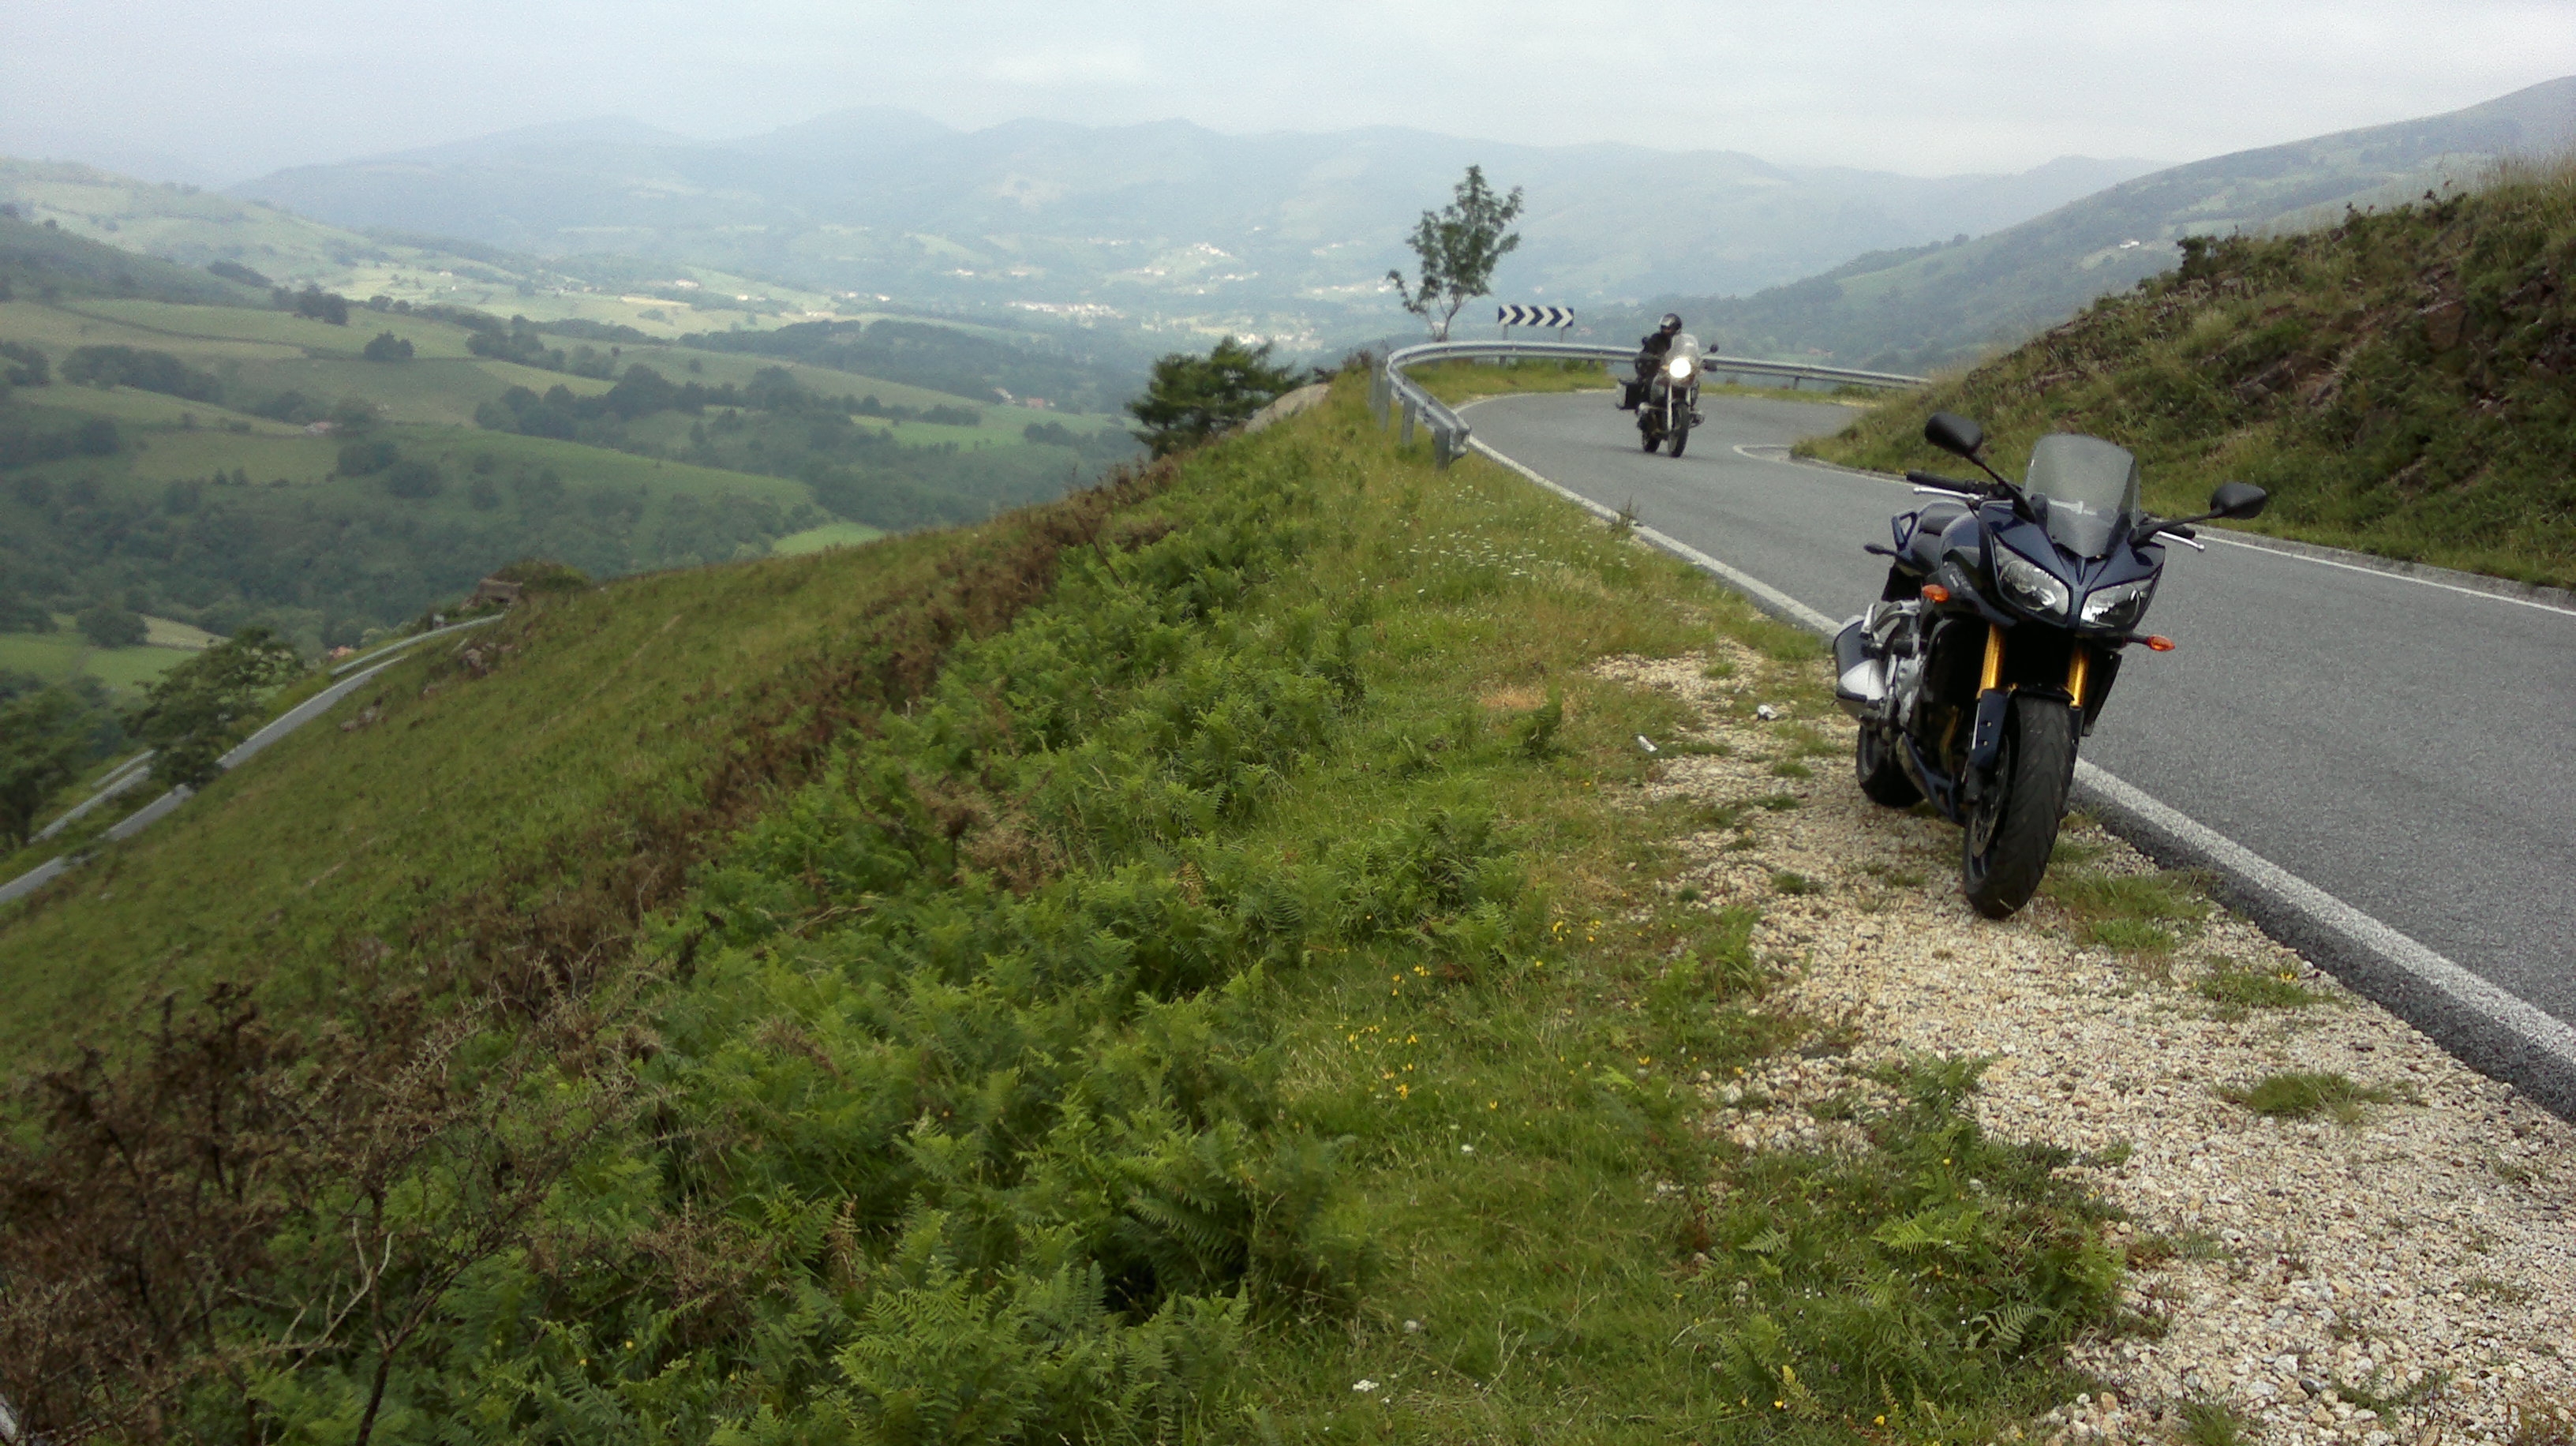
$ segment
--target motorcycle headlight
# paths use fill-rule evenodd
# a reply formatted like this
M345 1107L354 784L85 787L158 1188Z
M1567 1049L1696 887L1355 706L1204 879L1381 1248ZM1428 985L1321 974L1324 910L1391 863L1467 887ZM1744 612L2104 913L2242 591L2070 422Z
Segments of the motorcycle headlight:
M1997 584L2007 598L2029 612L2041 615L2062 615L2070 596L2066 585L2035 564L1999 546L1995 552Z
M1667 375L1674 380L1679 381L1688 379L1695 369L1695 364L1690 358L1673 358L1666 366Z
M2142 618L2152 597L2157 579L2152 577L2095 591L2086 598L2081 609L2081 620L2085 625L2126 630L2133 628Z

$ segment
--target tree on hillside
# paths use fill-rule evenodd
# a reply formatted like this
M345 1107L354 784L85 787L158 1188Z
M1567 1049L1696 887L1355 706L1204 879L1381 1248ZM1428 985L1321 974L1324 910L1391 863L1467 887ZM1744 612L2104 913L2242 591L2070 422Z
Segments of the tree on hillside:
M406 361L413 359L415 350L413 342L386 330L367 343L362 352L364 360L385 362Z
M298 315L336 325L346 325L349 309L347 299L339 294L323 291L318 285L308 284L299 292L291 293L282 287L272 289L272 300L281 309L292 310Z
M1408 240L1420 263L1419 283L1409 287L1399 269L1386 273L1406 310L1425 320L1434 341L1446 340L1453 318L1469 299L1489 294L1492 274L1501 257L1517 248L1520 238L1507 228L1523 209L1523 190L1515 186L1506 197L1498 197L1487 184L1479 166L1471 166L1454 190L1452 204L1438 212L1425 211Z
M0 851L22 846L49 798L72 779L89 756L92 729L88 710L71 694L59 688L45 688L0 705Z
M1230 336L1221 339L1206 358L1180 352L1166 355L1154 364L1147 392L1126 407L1145 427L1136 434L1158 458L1205 441L1249 419L1255 412L1298 384L1294 372L1268 364L1272 346L1248 348Z
M0 632L14 632L45 633L55 631L56 626L48 609L35 599L4 583L0 583Z
M50 381L50 365L46 354L33 346L12 342L0 341L0 385L18 388L34 388L46 386Z
M248 725L259 716L261 700L269 690L300 675L304 666L294 647L265 629L253 626L175 666L148 687L143 702L130 713L125 723L130 733L156 750L154 776L169 786L201 786L219 773L218 758L248 732Z
M95 646L102 648L121 648L141 645L146 639L147 629L144 618L134 610L103 602L78 614L77 625L84 636Z

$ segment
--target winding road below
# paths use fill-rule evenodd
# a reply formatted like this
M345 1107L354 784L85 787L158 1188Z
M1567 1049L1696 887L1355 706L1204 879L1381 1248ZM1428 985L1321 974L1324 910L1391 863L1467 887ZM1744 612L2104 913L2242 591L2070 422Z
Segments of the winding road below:
M2232 899L2327 964L2470 1060L2576 1118L2576 1034L2576 719L2576 610L2442 586L2400 575L2221 541L2203 555L2176 545L2147 625L2181 644L2164 656L2134 650L2083 757L2116 777L2087 790L2140 805L2144 827L2151 853L2222 865ZM1841 428L1852 414L1842 407L1710 394L1684 459L1641 454L1632 422L1601 393L1490 398L1467 414L1484 449L1595 505L1633 510L1641 524L1831 620L1851 616L1878 594L1885 563L1860 545L1888 540L1887 518L1920 500L1888 480L1785 460L1785 445ZM2317 910L2339 902L2350 928L2315 928ZM2265 910L2304 882L2312 908Z

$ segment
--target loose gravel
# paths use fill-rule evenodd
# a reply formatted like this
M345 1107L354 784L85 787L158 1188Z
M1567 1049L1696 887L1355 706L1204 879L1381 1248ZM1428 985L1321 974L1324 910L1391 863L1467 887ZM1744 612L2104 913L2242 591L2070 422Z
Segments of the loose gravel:
M1768 1005L1845 1027L1858 1044L1844 1058L1784 1058L1744 1085L1712 1086L1710 1126L1752 1148L1832 1148L1841 1142L1805 1106L1861 1088L1870 1069L1906 1053L1990 1058L1976 1101L1983 1124L1999 1136L2066 1145L2085 1162L2068 1168L2126 1214L2118 1229L2131 1255L2126 1329L2078 1342L2071 1363L2102 1383L2038 1423L2047 1441L2219 1439L2224 1413L2262 1442L2388 1446L2455 1440L2576 1446L2576 1128L2460 1064L2410 1027L2186 886L2187 918L2109 926L2048 892L2009 922L1979 919L1958 894L1955 826L1867 802L1850 775L1851 724L1790 686L1790 670L1726 643L1704 658L1606 660L1598 672L1693 704L1698 729L1669 741L1647 795L1724 806L1795 797L1796 807L1753 807L1681 841L1687 865L1666 887L1696 889L1708 907L1758 904L1757 949L1793 963ZM2157 874L2152 862L2079 815L2065 829L2051 887ZM2264 1117L2224 1095L2291 1072L2343 1076L2367 1096L2307 1118ZM2255 1008L2202 990L2249 976L2299 986L2318 1002Z

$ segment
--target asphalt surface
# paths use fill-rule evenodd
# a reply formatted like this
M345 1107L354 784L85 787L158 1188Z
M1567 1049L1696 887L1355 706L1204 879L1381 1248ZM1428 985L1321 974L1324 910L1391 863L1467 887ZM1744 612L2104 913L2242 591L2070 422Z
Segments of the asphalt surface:
M2132 649L2083 758L2564 1024L2576 1019L2576 614L2245 546L2212 544L2205 555L2175 544L2146 627L2179 641L2171 654ZM1889 481L1737 452L1838 430L1852 414L1840 406L1709 395L1684 459L1641 454L1632 420L1601 394L1494 398L1465 413L1479 441L1570 491L1615 508L1839 621L1877 597L1886 564L1860 547L1889 541L1888 517L1923 500Z

